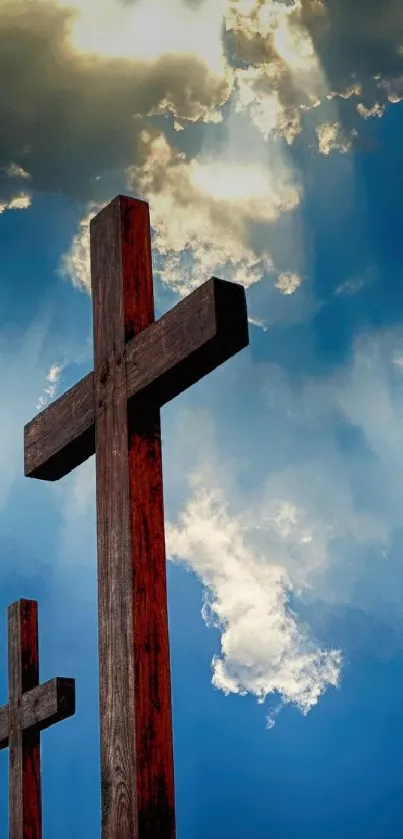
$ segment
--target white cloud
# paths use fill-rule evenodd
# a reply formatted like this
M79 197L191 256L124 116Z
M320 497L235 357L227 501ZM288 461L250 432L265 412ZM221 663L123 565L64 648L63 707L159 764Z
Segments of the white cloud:
M59 274L70 279L74 287L91 294L90 245L90 221L102 208L103 204L96 204L92 202L88 206L85 216L79 222L78 230L73 238L70 248L66 253L62 255L59 266Z
M163 134L154 134L144 131L141 136L143 144L143 163L129 169L127 174L129 191L139 193L150 203L151 224L153 229L153 248L162 281L181 295L187 294L214 274L249 287L273 270L272 256L266 248L260 253L255 252L250 240L251 225L255 223L272 224L282 215L294 210L300 202L301 190L288 166L279 160L277 167L268 167L258 163L232 163L205 157L187 159L184 153L173 150ZM81 221L69 252L62 257L61 273L70 277L75 286L90 291L89 221L102 206L92 204ZM284 273L281 288L296 289L297 275Z
M278 277L275 283L275 287L284 295L289 295L294 294L296 290L301 286L302 280L298 274L290 272L282 272Z
M266 4L244 0L230 3L226 17L226 29L233 37L235 55L246 66L235 69L236 91L235 106L237 110L245 110L266 138L274 133L283 136L290 145L302 130L301 111L317 106L328 90L328 86L310 35L299 16L299 6L274 2Z
M324 155L329 155L331 152L336 150L342 153L346 152L350 149L352 144L351 141L344 136L341 124L337 122L324 122L316 127L316 131L318 140L318 148L320 153Z
M235 427L225 430L220 420L221 382L214 384L210 403L215 406L215 420L191 411L186 424L176 427L166 467L169 474L183 458L191 472L191 494L173 516L170 511L167 538L169 554L185 562L199 577L207 590L203 617L221 629L221 652L213 663L213 683L224 692L251 693L260 698L279 691L283 703L292 702L305 711L312 707L320 693L337 681L342 661L336 652L324 649L310 634L309 621L298 619L298 603L307 605L314 619L317 600L330 612L334 606L356 607L390 624L399 643L403 642L403 606L398 565L392 563L390 547L394 532L401 527L401 497L403 489L403 383L400 372L403 343L401 329L359 337L351 361L330 376L312 378L296 384L276 365L258 364L251 372L256 393L261 385L268 410L243 421L238 435ZM256 469L255 451L259 451L259 473L266 476L263 484L252 479ZM269 727L274 723L279 706L274 706L267 719ZM352 643L371 644L371 639L364 634ZM214 441L215 423L220 435L220 445ZM188 443L179 456L180 440ZM341 443L353 434L350 447ZM237 397L231 413L237 414Z
M382 118L386 108L385 104L381 105L377 102L367 108L362 102L357 105L357 111L362 118L367 119L373 117Z
M300 189L295 181L291 170L279 160L277 167L268 168L258 162L246 164L202 157L188 160L183 153L175 152L162 135L145 134L143 138L147 154L142 166L131 171L128 180L137 183L150 204L152 224L155 230L154 248L161 257L161 276L164 281L181 294L185 294L215 273L248 286L263 278L264 274L273 268L270 252L255 253L250 242L250 225L257 222L271 224L284 214L297 207L300 200Z
M55 363L51 365L46 376L44 392L40 397L37 404L37 410L40 411L44 409L48 403L56 397L60 378L63 368L60 364Z
M115 0L103 0L102 5L95 5L93 0L57 0L58 6L76 10L69 23L69 38L74 49L82 53L98 53L104 57L118 57L153 62L168 54L198 56L212 72L223 77L228 73L221 36L222 17L228 0L206 0L203 4L191 6L180 0L170 0L169 6L162 0L137 0L133 2L122 3Z
M21 193L14 196L10 199L6 201L0 201L0 215L7 210L28 209L31 205L32 200L30 195L26 193Z
M267 560L267 556L258 554L245 544L242 523L235 517L229 516L221 492L201 490L190 500L177 525L167 524L167 549L169 554L186 562L200 578L208 592L202 611L205 621L221 629L221 654L214 657L212 684L225 693L254 694L262 703L271 693L278 693L283 701L295 703L305 714L312 708L329 685L338 685L341 659L339 651L321 651L299 624L289 605L288 599L292 586L285 568Z

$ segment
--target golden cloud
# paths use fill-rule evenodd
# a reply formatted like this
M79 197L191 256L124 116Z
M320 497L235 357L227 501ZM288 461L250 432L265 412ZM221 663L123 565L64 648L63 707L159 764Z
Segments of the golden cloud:
M102 55L102 32L106 32L110 2L102 14L97 6L94 37L97 30L101 40L91 46L99 52L79 52L74 43L74 24L80 21L79 12L41 0L0 0L0 77L8 80L0 88L0 166L15 175L22 170L30 175L33 190L63 193L88 200L93 192L96 177L112 171L121 171L136 160L140 119L154 114L164 114L192 122L218 120L220 107L227 99L231 90L223 61L219 62L218 46L210 51L210 67L204 55L189 52L193 44L186 44L187 53L159 53L154 49L153 58L141 57L134 49L131 57ZM9 199L13 177L0 177L0 195ZM89 14L94 5L87 3L82 8Z

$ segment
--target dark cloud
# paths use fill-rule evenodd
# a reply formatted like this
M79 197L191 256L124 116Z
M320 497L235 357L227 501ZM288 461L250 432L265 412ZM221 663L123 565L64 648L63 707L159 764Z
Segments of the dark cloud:
M323 0L323 6L314 0L304 0L301 18L310 32L316 48L333 89L337 90L350 81L353 75L363 83L369 82L379 73L384 80L403 73L403 5L401 0L354 0Z
M0 1L0 171L0 199L5 200L22 184L19 179L5 177L4 170L12 164L21 167L31 175L30 183L33 190L65 193L75 197L86 199L91 196L90 182L101 173L123 168L137 160L139 117L162 112L174 114L192 120L206 116L210 108L225 101L228 91L224 82L211 74L203 62L195 56L163 56L152 63L122 59L107 59L100 56L79 54L73 51L68 40L68 25L72 13L40 0L13 0L5 2Z

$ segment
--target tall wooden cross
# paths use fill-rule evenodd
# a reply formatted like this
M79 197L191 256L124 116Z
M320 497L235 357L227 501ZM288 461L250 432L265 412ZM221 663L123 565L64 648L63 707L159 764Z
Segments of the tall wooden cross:
M59 479L95 452L97 521L101 760L102 839L175 839L173 755L161 452L160 407L248 344L248 330L244 288L212 277L155 323L154 312L149 210L145 202L119 195L92 220L90 230L94 349L94 371L40 413L25 428L25 475L47 480Z
M36 601L21 599L8 607L8 679L9 703L0 707L0 749L9 747L9 839L42 839L40 746L40 731L74 714L75 710L75 683L73 679L55 678L39 685L38 622Z

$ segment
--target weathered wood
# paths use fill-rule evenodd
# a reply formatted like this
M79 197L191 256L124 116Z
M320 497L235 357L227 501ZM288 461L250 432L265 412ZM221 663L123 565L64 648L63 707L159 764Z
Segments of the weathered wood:
M38 685L27 693L22 695L21 709L22 731L36 728L39 732L75 714L75 685L73 679L56 677L42 684ZM9 713L8 704L0 707L0 750L8 747Z
M136 398L145 396L160 407L174 398L248 344L248 331L245 294L243 286L212 278L141 333L129 340L126 346L127 396L135 411ZM56 481L94 454L95 449L93 373L90 373L35 417L24 429L25 476Z
M9 648L8 667L9 703L0 708L0 749L9 747L9 839L42 839L40 752L40 731L75 712L75 688L73 679L54 679L39 686L38 630L37 601L19 600L8 608L8 638Z
M129 418L129 480L131 527L132 613L134 624L135 680L135 721L138 828L140 839L175 838L173 746L167 600L160 416L158 402L144 400ZM153 280L148 205L136 202L120 204L123 283L124 287L123 306L125 338L141 334L154 320ZM181 346L171 343L164 353L179 377L180 372L175 364ZM193 329L197 333L198 327L194 324Z
M136 786L135 703L134 690L134 650L129 486L127 462L128 448L127 399L123 312L124 308L120 222L120 200L116 199L91 221L91 262L94 344L94 374L98 572L99 666L100 695L102 839L133 839L138 836Z
M40 783L40 764L39 733L35 730L23 738L21 705L22 701L22 694L37 686L39 678L37 602L21 600L8 607L8 642L9 646L8 671L9 698L8 715L9 739L9 839L26 839L27 835L40 839L42 832Z
M248 344L248 329L244 288L213 278L155 323L154 314L149 216L147 203L119 196L92 220L90 230L94 341L94 371L25 427L25 474L52 481L66 474L95 451L96 456L101 766L102 839L175 839L172 727L161 456L160 407Z
M117 199L98 215L91 229L91 260L93 284L95 368L94 372L97 496L100 674L102 811L102 838L106 839L162 836L169 839L175 835L172 733L162 494L161 450L158 407L148 416L146 426L135 424L128 430L127 381L124 351L127 340L147 327L153 319L153 298L148 206L144 203Z

